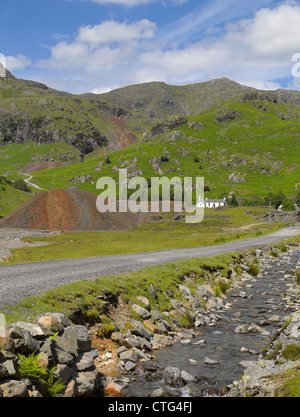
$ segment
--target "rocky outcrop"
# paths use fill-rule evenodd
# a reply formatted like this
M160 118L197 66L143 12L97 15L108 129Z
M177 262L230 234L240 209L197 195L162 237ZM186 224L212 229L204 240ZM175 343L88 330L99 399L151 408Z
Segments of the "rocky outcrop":
M55 381L60 381L64 387L59 395L69 397L86 396L101 392L102 380L94 362L99 352L91 347L91 337L86 327L82 325L71 325L67 317L62 314L54 313L49 313L38 318L37 323L16 322L8 327L4 350L0 354L0 396L7 397L29 397L50 396L44 381L32 376L32 370L25 375L20 372L20 363L22 356L35 355L39 358L39 364L42 369L55 369L53 375Z
M242 113L243 112L238 112L234 111L229 108L221 108L219 110L215 120L216 122L221 124L222 123L234 120L238 118Z
M166 120L154 126L149 133L144 136L143 141L147 141L152 140L161 135L168 132L170 130L175 129L187 123L188 119L185 117L176 116L172 116Z
M300 312L294 314L289 324L281 329L263 354L261 354L258 361L251 361L243 364L246 369L241 378L228 387L230 391L224 396L229 397L272 397L280 395L280 387L284 384L286 372L291 374L299 370L300 362Z
M69 127L68 132L59 129L54 127L56 120L54 117L47 117L42 115L35 118L27 117L23 114L0 114L0 142L7 145L14 143L18 144L33 140L38 144L45 144L63 141L80 149L80 150L84 155L108 144L107 138L97 128L86 125L85 132L90 132L84 134L75 128L74 124L66 119L66 127Z

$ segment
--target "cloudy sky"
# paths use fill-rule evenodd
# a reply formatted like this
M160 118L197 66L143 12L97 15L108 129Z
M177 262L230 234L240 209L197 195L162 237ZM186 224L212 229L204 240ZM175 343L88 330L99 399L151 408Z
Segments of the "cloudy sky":
M0 53L8 69L19 78L38 80L54 88L75 93L91 92L98 93L129 85L152 81L163 81L167 83L180 85L206 81L215 78L226 77L246 85L264 89L285 88L300 89L300 0L275 1L271 0L25 0L12 0L1 3L0 26Z

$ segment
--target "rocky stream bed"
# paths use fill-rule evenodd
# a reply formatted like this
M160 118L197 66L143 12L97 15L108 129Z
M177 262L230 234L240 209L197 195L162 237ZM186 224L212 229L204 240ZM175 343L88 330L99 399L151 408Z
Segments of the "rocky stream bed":
M99 339L96 326L73 324L62 314L49 313L41 316L32 324L17 322L7 327L5 350L0 352L0 396L47 396L47 390L36 381L20 376L18 354L30 355L35 352L39 354L42 367L56 366L54 377L61 380L66 386L60 395L67 397L85 396L155 397L262 396L275 396L285 379L277 376L289 371L299 373L300 361L299 347L300 341L300 288L297 273L300 269L300 245L286 245L285 251L265 247L252 254L245 253L243 263L239 264L239 274L232 267L231 284L225 295L221 293L217 296L209 284L198 285L197 295L192 295L188 285L188 279L182 281L179 289L185 301L176 300L171 292L167 294L172 310L161 312L152 307L146 297L139 297L139 305L127 306L118 300L118 314L130 324L127 333L119 331L117 321L109 338ZM189 328L183 328L177 318L187 314L193 325ZM255 261L260 273L252 274L245 262L250 259ZM133 320L132 309L139 316L141 320ZM103 301L108 305L116 301L109 298ZM153 297L158 289L151 287Z

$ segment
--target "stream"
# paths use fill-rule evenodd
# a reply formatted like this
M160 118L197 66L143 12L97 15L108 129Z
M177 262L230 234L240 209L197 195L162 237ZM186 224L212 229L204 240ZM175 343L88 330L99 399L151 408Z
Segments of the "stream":
M261 264L262 274L260 278L249 277L243 279L239 288L232 288L226 294L227 298L224 303L222 310L213 313L216 317L216 322L211 326L203 326L186 332L187 338L170 346L154 352L156 361L141 369L137 369L131 376L131 382L124 390L125 395L131 397L147 397L156 389L167 386L162 376L162 369L171 366L187 372L198 378L197 383L192 385L191 390L187 387L181 388L168 388L169 396L184 397L220 396L223 388L237 380L242 374L244 361L257 361L259 356L285 322L287 317L300 309L299 294L293 292L295 285L295 278L292 272L300 268L300 262L299 249L285 254L281 254L280 258L273 257L263 258ZM244 326L246 333L238 332L238 326Z

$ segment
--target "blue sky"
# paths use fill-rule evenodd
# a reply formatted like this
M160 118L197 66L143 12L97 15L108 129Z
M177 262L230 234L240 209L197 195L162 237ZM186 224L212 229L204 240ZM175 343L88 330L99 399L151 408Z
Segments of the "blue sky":
M152 81L163 81L170 84L184 84L207 81L214 78L227 77L243 84L265 89L282 88L300 89L300 78L292 59L295 54L300 53L300 1L290 0L281 1L265 0L76 0L11 0L1 4L0 27L0 54L8 69L19 78L39 80L54 88L75 93L92 92L99 93L128 85Z

